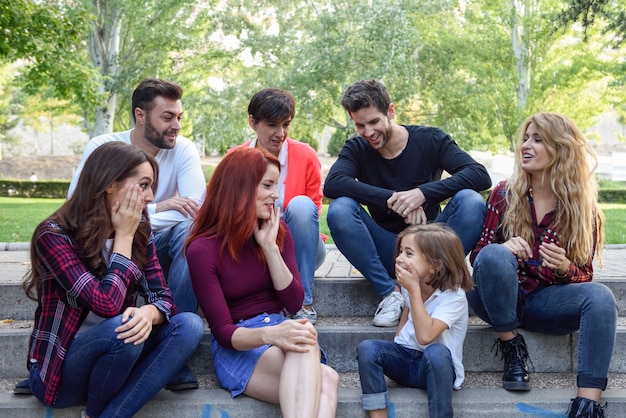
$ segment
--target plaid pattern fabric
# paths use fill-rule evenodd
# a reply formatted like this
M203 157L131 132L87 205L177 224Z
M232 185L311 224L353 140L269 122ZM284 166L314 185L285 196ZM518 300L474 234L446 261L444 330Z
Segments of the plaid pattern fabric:
M57 387L61 378L62 364L73 338L90 310L101 317L111 317L121 314L128 306L135 306L138 294L142 295L148 303L153 304L168 318L177 312L156 255L152 233L148 245L147 263L145 271L141 271L133 261L118 253L111 254L107 271L102 278L95 277L86 267L78 256L72 238L65 234L57 224L47 220L37 227L35 245L32 251L36 251L38 261L44 269L44 277L38 289L38 306L35 313L34 327L30 338L29 358L37 361L41 380L47 384L45 399L46 405L54 405Z
M518 272L520 285L524 294L528 295L540 286L544 286L580 282L590 282L593 277L593 255L589 258L586 264L578 266L571 263L569 269L566 274L562 276L557 274L551 269L544 265L539 252L539 246L544 242L553 242L560 246L559 232L552 225L555 219L555 212L553 211L545 215L540 224L536 219L532 194L532 190L528 190L528 197L531 209L532 227L535 241L531 243L533 250L533 257L525 261L518 257ZM472 265L478 253L487 245L493 243L504 243L505 239L501 227L504 214L507 209L505 194L506 180L498 183L488 198L486 205L486 214L480 239L470 254Z

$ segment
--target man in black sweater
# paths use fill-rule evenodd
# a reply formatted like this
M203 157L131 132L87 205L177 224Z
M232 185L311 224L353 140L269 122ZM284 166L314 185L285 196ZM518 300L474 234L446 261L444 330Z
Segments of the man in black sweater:
M447 134L438 128L412 125L401 125L394 122L395 106L383 84L375 80L361 80L349 87L344 93L342 105L352 118L359 136L349 139L343 147L336 162L332 166L324 184L324 194L332 200L326 217L334 242L350 263L362 273L382 298L372 323L376 326L392 327L398 324L403 305L403 299L395 282L394 254L397 234L409 225L434 221L445 223L457 233L467 254L479 239L485 212L484 198L477 192L491 187L491 180L486 169L458 146ZM448 198L452 198L441 213L440 203ZM442 171L451 175L442 180Z

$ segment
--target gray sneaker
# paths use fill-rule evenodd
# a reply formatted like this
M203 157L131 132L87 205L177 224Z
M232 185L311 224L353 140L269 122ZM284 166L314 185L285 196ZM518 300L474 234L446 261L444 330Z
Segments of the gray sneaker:
M308 319L311 324L315 325L317 320L317 313L313 307L312 306L310 310L303 307L291 318L296 319L304 319L302 318Z
M385 297L379 304L373 320L373 325L381 327L390 327L398 325L404 303L403 298L400 292L394 291Z

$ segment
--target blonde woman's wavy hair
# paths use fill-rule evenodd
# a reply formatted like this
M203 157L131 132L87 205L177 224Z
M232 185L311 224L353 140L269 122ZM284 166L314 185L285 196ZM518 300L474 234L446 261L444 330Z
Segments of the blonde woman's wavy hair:
M508 207L504 216L502 228L506 239L516 236L520 236L529 243L533 243L533 236L530 205L527 195L531 182L531 176L522 169L522 154L521 149L528 126L533 122L550 157L544 172L544 178L549 178L551 188L557 199L556 217L553 225L558 228L561 246L565 249L568 258L576 265L584 265L593 254L595 244L598 259L601 265L601 250L604 242L603 215L597 204L598 194L594 171L597 166L597 157L581 131L569 118L559 114L546 112L530 116L519 129L515 157L515 166L513 174L507 183L506 199Z

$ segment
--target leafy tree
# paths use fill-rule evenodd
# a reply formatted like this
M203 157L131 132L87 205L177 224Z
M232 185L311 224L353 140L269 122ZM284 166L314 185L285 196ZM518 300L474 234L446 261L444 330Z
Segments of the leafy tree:
M94 84L97 74L86 58L83 40L89 28L89 14L82 8L77 6L76 1L51 1L39 2L28 0L0 0L0 30L3 35L0 39L0 57L12 60L23 59L26 65L22 73L22 82L26 93L36 94L42 86L52 86L52 94L61 98L71 98L80 103L95 103L99 98Z
M243 0L238 2L228 2L228 9L213 11L213 20L220 23L215 29L232 41L229 45L232 59L224 58L220 74L208 69L208 74L219 77L224 88L209 88L200 108L204 114L217 110L208 123L200 124L194 116L194 130L203 129L209 149L220 151L251 137L253 133L247 126L247 105L251 96L261 88L274 86L286 89L295 96L297 103L296 117L292 125L291 136L316 146L319 136L327 127L342 130L344 138L354 131L349 117L339 106L340 95L348 85L361 78L383 79L398 100L412 96L415 91L418 72L415 52L419 41L411 27L411 16L418 12L413 1L404 0L381 0L371 7L371 2L338 0L332 2Z
M610 108L611 98L602 93L584 95L587 101L578 100L588 91L606 92L610 81L614 76L618 53L609 53L595 31L593 43L581 44L582 33L571 30L562 34L551 34L550 23L562 4L558 1L512 0L508 3L485 0L478 3L468 3L466 9L450 10L439 13L440 20L424 17L438 26L427 33L426 47L419 51L422 61L423 93L420 98L433 115L429 120L448 131L463 147L496 150L513 149L514 134L524 117L541 110L557 111L567 114L584 127L591 125L591 113L598 114Z
M51 0L40 2L29 0L0 0L0 29L6 36L0 42L0 56L12 59L25 58L29 64L24 75L25 89L28 93L47 92L47 86L54 86L50 94L59 99L70 99L82 108L85 126L92 136L128 127L130 118L130 98L132 90L139 80L148 76L173 76L181 69L180 64L187 48L194 48L195 31L194 22L204 16L204 9L193 0L106 0ZM115 120L122 112L125 117L115 124ZM118 103L124 105L120 111Z
M626 3L622 0L570 0L569 4L561 11L556 20L556 29L562 29L575 22L580 22L584 28L585 32L599 20L606 22L605 26L602 30L603 33L613 33L615 45L621 45L626 39Z

